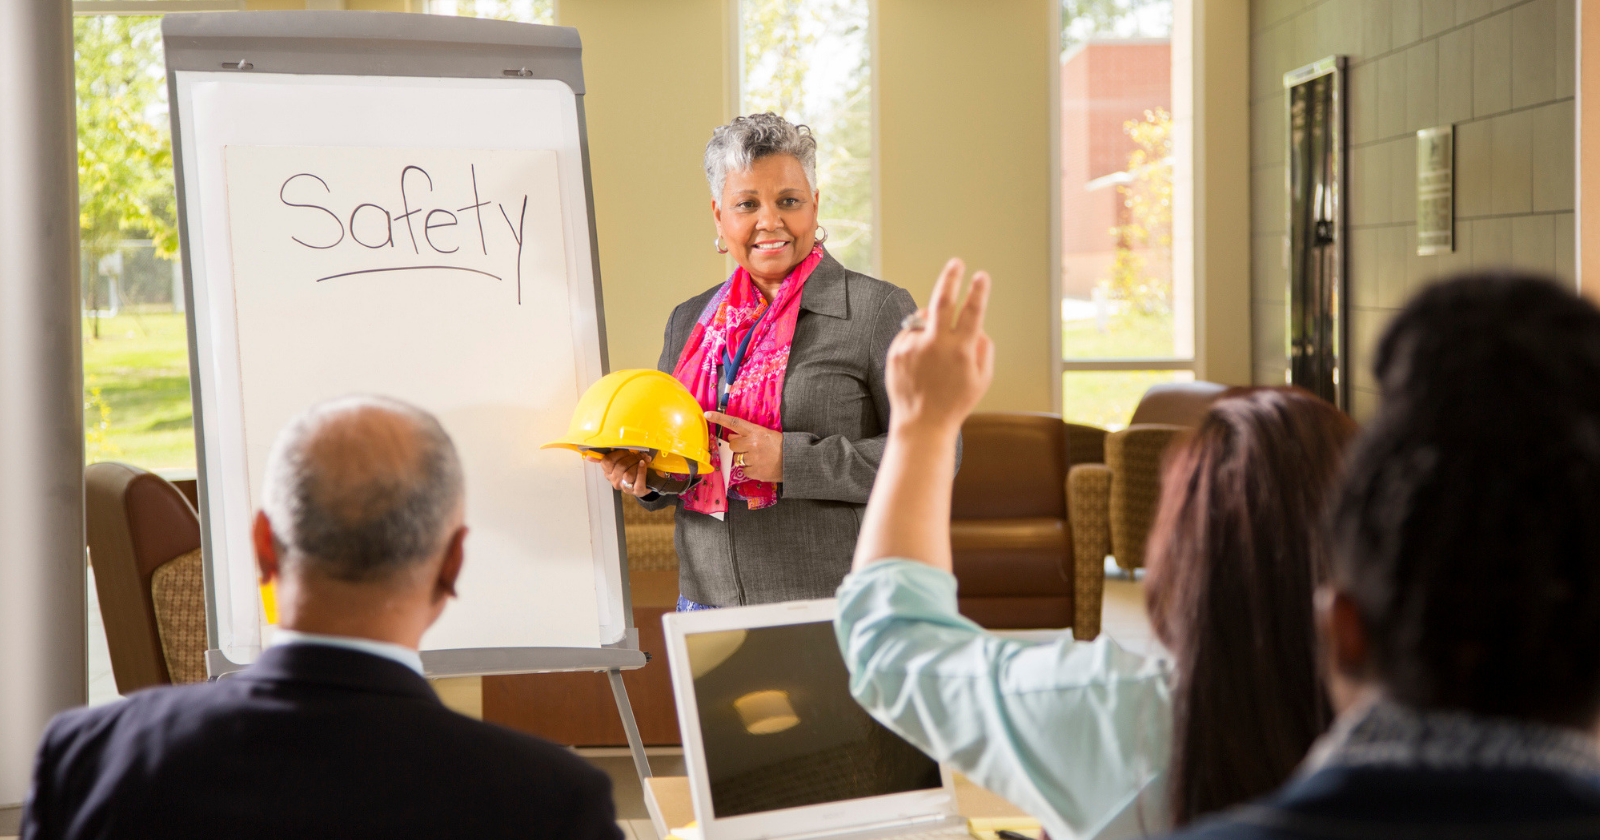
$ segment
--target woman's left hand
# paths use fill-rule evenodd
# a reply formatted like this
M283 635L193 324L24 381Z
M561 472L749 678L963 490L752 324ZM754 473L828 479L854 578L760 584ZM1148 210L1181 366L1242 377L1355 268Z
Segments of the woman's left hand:
M710 411L705 414L707 420L727 428L730 432L727 441L736 458L742 454L742 466L746 477L752 480L778 483L783 481L783 469L782 456L783 440L782 433L720 412ZM731 469L732 464L723 464L724 469Z

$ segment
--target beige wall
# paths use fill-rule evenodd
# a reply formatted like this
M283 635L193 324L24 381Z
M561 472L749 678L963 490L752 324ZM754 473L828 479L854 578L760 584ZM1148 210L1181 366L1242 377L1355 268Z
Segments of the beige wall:
M885 280L908 288L919 302L925 302L938 271L951 255L963 256L970 267L990 270L996 284L989 312L989 331L996 343L995 385L981 407L991 410L1059 411L1052 398L1052 330L1059 329L1059 313L1052 313L1050 234L1050 72L1055 66L1056 37L1050 26L1050 0L878 0L875 40L877 65L879 208L882 276Z
M711 130L727 120L727 0L559 0L559 24L578 28L583 41L587 124L611 369L656 367L667 317L675 305L725 279L727 267L712 245L716 235L701 161Z
M1582 291L1592 299L1600 301L1600 111L1592 106L1581 111L1579 166L1581 173L1578 219L1581 234L1578 239L1580 283ZM1600 5L1590 3L1586 13L1580 8L1581 33L1578 46L1579 98L1586 89L1591 102L1600 94ZM1598 244L1583 247L1585 241Z
M1189 39L1173 53L1179 69L1188 63L1186 90L1174 90L1175 116L1187 130L1187 138L1174 144L1175 156L1192 155L1175 169L1175 175L1187 167L1191 177L1185 185L1175 178L1175 200L1193 204L1175 211L1175 223L1184 219L1186 230L1175 230L1174 246L1190 245L1192 252L1176 256L1177 261L1193 259L1196 379L1235 385L1252 382L1252 333L1250 293L1249 57L1238 45L1248 42L1250 12L1248 0L1193 0L1188 10L1178 9L1173 40Z
M1352 402L1357 419L1370 415L1378 399L1370 373L1371 349L1393 312L1432 278L1456 270L1512 265L1574 277L1574 0L1458 0L1454 2L1331 0L1313 4L1294 0L1252 0L1252 225L1256 380L1281 383L1284 367L1284 312L1287 278L1282 249L1285 225L1283 73L1334 53L1349 56L1349 276ZM1452 254L1424 257L1415 255L1415 130L1452 124L1456 126L1456 250Z

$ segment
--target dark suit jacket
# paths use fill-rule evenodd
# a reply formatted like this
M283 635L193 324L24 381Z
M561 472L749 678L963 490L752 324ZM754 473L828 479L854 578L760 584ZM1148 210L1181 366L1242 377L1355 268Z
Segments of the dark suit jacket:
M1600 838L1600 778L1538 769L1460 770L1407 770L1384 768L1329 767L1295 780L1262 802L1232 810L1173 836L1187 840L1347 840L1499 838Z
M68 711L51 721L41 745L21 834L27 838L339 838L549 838L620 839L607 776L568 751L539 739L467 718L445 708L424 679L401 664L357 651L308 644L270 648L255 665L235 677L208 684L144 690L112 705Z
M723 521L677 507L675 537L680 573L680 593L699 604L726 606L831 597L850 567L862 515L881 459L888 429L889 405L884 379L887 348L916 304L906 290L845 268L828 254L805 282L784 382L782 405L784 479L777 505L754 511L734 500ZM671 374L699 317L721 283L676 307L668 321L658 368ZM677 501L675 496L642 503L651 510Z

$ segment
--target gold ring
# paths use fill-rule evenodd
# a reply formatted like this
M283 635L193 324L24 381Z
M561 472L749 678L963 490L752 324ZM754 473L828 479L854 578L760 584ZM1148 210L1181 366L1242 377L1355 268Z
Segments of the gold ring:
M734 455L733 462L734 466L742 468L746 466L744 458L744 453L737 453Z

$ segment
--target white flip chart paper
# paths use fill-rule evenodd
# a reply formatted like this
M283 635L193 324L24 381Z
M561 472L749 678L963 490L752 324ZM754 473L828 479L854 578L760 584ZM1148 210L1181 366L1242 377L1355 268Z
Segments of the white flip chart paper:
M564 432L580 384L573 360L574 336L557 152L553 150L226 145L224 155L247 487L256 508L264 464L274 438L292 416L315 401L351 393L383 394L415 403L439 416L462 454L467 479L467 557L455 602L424 639L423 649L598 645L601 640L590 529L570 526L590 519L590 493L582 462L567 452L537 448Z

